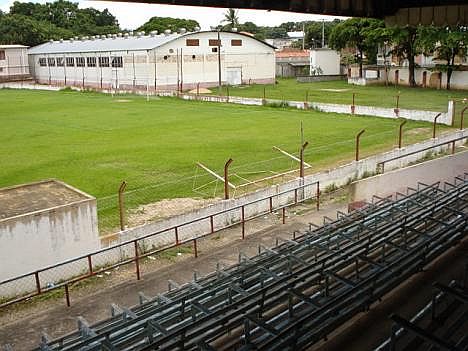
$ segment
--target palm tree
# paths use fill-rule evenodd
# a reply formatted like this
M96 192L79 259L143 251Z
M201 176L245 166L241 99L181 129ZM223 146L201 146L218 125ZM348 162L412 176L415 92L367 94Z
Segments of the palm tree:
M224 14L224 18L222 21L222 23L226 23L225 28L228 29L237 28L239 24L238 10L237 12L234 8L229 8Z

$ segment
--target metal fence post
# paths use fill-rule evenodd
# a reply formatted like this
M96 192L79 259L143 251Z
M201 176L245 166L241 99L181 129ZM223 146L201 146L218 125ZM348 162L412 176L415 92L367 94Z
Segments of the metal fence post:
M398 148L401 149L402 145L402 137L403 127L407 122L406 120L402 122L399 127L399 135Z
M400 113L399 106L400 95L398 92L398 95L396 97L396 108L394 110L395 115L398 117L399 117L399 111Z
M69 288L68 284L66 284L64 285L65 289L65 294L67 307L70 307L71 305L70 301Z
M463 130L464 118L464 114L465 112L468 108L468 106L467 106L463 108L461 112L460 128L460 130Z
M319 211L320 209L320 184L317 180L316 187L316 199L317 197L316 204L316 210Z
M124 196L124 192L126 188L127 184L124 180L120 186L118 192L119 209L120 229L122 232L125 228L125 219Z
M438 113L435 117L433 121L433 133L432 138L435 139L436 135L436 126L437 120L441 115L441 113Z
M137 280L140 280L140 271L139 258L138 247L138 243L136 239L134 242L135 257L135 261L136 269Z
M229 192L228 173L228 168L233 161L233 159L231 158L225 163L224 170L224 188L225 198L226 200L229 199Z
M352 94L352 98L351 113L354 114L355 114L355 93Z
M242 224L241 222L242 230L242 238L244 241L245 235L245 209L244 205L242 205L241 210L241 218Z
M300 177L303 178L304 178L304 151L307 146L308 146L308 142L306 141L302 146L301 144L300 157Z
M361 135L365 132L365 129L362 129L356 136L356 144L355 157L355 161L359 161L359 155L360 139Z

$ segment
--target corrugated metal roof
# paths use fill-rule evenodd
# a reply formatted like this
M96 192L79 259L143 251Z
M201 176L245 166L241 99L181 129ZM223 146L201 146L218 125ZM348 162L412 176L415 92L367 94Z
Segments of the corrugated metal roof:
M48 42L32 48L28 50L28 54L41 54L64 53L104 52L115 51L138 50L149 50L160 46L166 43L176 39L183 35L175 33L170 35L140 36L135 36L108 38L100 39L74 40L72 41L68 40Z
M178 38L198 33L211 32L209 31L204 31L200 32L191 32L182 34L174 33L167 35L162 34L153 36L138 36L118 37L99 39L90 39L84 40L78 39L72 41L68 40L48 42L29 49L27 54L46 54L69 53L102 52L137 50L150 50L163 45ZM274 49L275 47L263 41L242 33L235 33L235 34L248 37ZM228 32L232 34L234 32Z
M0 49L5 49L22 48L28 48L28 46L20 45L0 45Z

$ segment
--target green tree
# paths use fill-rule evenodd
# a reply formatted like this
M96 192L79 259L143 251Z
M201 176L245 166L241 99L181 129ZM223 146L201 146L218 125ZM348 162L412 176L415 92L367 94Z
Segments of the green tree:
M439 27L431 26L420 28L420 37L421 45L425 53L435 53L435 59L445 61L446 64L436 65L436 68L447 73L446 89L450 91L450 84L453 71L459 67L455 64L456 57L465 57L468 52L468 32L467 27L462 26L446 27Z
M196 27L200 27L199 23L194 20L189 20L176 18L164 17L152 17L151 19L137 29L139 31L151 32L152 31L157 31L160 33L164 32L164 30L169 29L172 31L177 31L181 28L185 28L189 31L194 31Z
M234 28L239 28L239 22L238 11L232 8L230 8L224 13L224 17L221 23L225 23L225 24L222 29L225 30L231 30Z
M409 86L416 87L415 76L415 56L423 52L421 37L421 27L410 26L400 27L395 26L390 28L389 29L393 46L392 53L401 59L406 59L408 63Z
M322 47L322 32L324 35L324 42L326 46L328 43L328 39L333 29L337 24L341 22L340 20L333 20L335 21L316 22L318 21L307 22L305 26L305 47L311 48Z
M364 54L369 61L375 60L376 52L377 54L378 44L368 35L374 30L384 27L384 22L380 20L363 18L352 18L335 25L330 34L329 41L329 45L334 49L339 50L350 47L356 48L357 52L356 60L359 64L359 76L362 77L363 70Z

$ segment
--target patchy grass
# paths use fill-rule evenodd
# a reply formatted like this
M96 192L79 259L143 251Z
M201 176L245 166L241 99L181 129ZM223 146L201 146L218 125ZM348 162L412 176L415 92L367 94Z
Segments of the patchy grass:
M352 94L355 93L355 105L362 105L396 108L396 96L400 95L399 107L405 109L414 109L447 112L448 100L453 99L460 99L468 97L468 91L460 91L454 90L450 91L425 88L412 88L401 86L387 86L382 85L362 86L349 85L346 81L333 81L306 83L299 83L294 79L277 79L278 84L270 85L256 85L233 87L229 87L229 92L231 96L253 97L262 98L265 90L266 98L274 99L300 101L305 101L307 93L309 102L322 102L344 104L352 104ZM225 87L222 94L226 94L226 89Z
M147 102L144 97L125 95L125 103L117 103L122 96L114 98L108 95L90 92L84 93L70 91L50 92L0 89L0 122L2 126L0 149L2 164L0 168L0 187L30 182L48 178L57 178L97 197L100 226L113 228L118 224L116 192L122 180L127 181L126 206L130 208L168 198L200 196L193 192L195 163L199 161L221 174L224 164L230 156L235 160L229 171L251 179L298 167L297 163L273 150L272 145L297 155L300 142L300 124L303 120L305 139L310 142L305 154L305 160L313 166L309 172L334 164L354 159L354 135L364 127L366 132L361 139L361 153L362 157L395 147L397 140L399 120L355 116L259 106L244 106L179 100L172 98L155 98ZM409 121L405 127L405 145L430 137L431 129L429 123ZM199 170L198 183L209 182L214 178ZM231 182L239 184L245 180L233 177ZM443 126L439 126L438 133L448 129ZM291 82L281 80L280 87ZM414 128L418 133L410 133ZM212 196L208 191L206 197Z

